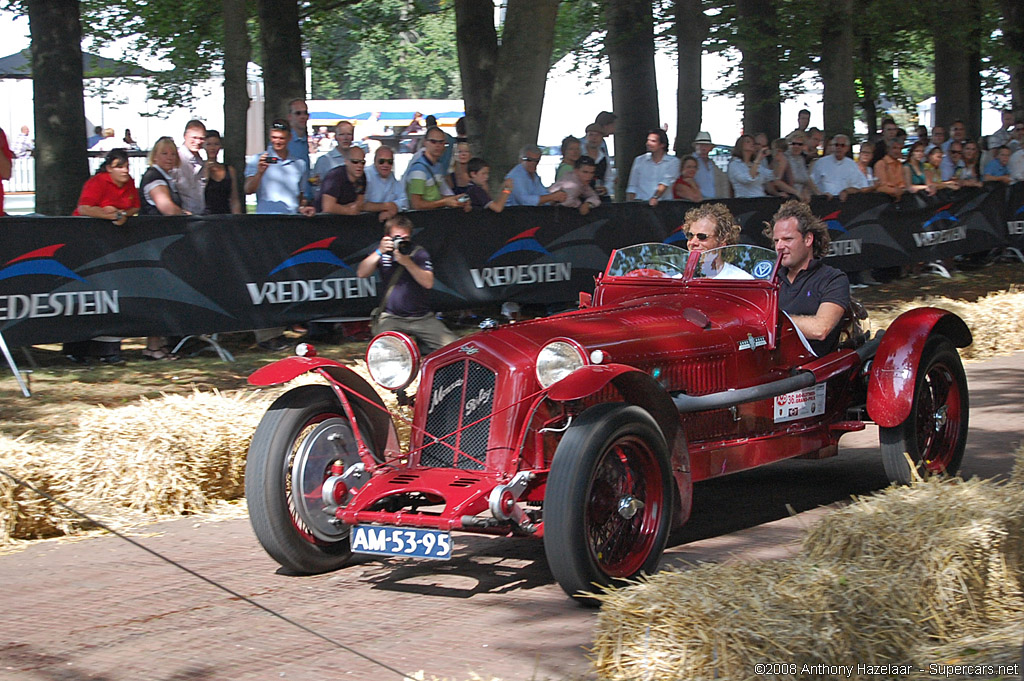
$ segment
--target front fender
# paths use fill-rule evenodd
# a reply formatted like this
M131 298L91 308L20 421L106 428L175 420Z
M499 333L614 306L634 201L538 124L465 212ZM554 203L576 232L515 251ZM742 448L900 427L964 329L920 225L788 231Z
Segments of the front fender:
M950 312L938 308L924 307L908 311L899 316L887 329L875 355L870 374L866 407L870 418L880 427L896 427L907 419L911 411L917 374L924 346L929 337L934 334L945 336L957 347L966 347L972 343L971 331L960 317Z
M584 366L551 386L547 395L549 399L559 402L583 399L601 391L610 381L627 402L638 406L649 412L661 430L669 447L671 459L670 464L676 484L677 497L674 509L673 527L679 527L689 519L692 501L692 477L685 434L679 426L679 413L665 389L651 376L631 366L618 364Z
M289 356L258 369L248 377L248 384L258 386L269 386L285 383L303 374L321 367L341 368L350 371L346 366L337 361L317 356L309 357Z
M353 408L361 410L368 420L371 430L368 436L378 453L390 453L399 451L397 432L389 411L380 396L369 382L347 366L337 361L318 356L310 357L291 356L260 368L248 377L250 385L267 386L285 383L305 373L316 371L350 394L354 393L359 396L349 400Z

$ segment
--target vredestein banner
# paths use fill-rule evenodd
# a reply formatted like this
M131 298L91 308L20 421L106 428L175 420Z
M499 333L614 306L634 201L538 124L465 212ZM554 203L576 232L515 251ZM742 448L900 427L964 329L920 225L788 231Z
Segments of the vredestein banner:
M375 214L356 216L284 216L134 217L122 228L91 218L8 217L0 219L4 235L0 251L0 329L10 346L88 339L97 335L134 336L222 332L271 327L326 317L367 316L384 290L378 276L362 280L355 275L358 263L379 244L383 229ZM575 209L516 207L503 212L443 210L408 213L415 227L413 240L429 251L435 271L434 304L438 311L462 309L506 301L546 304L572 304L580 291L592 291L595 276L602 272L613 249L645 241L686 244L681 225L690 203L671 201L652 207L637 203L605 205L582 217ZM908 196L897 202L876 194L853 195L846 201L815 199L810 206L827 223L833 240L828 262L848 272L945 258L1006 245L1024 246L1024 186L1017 186L942 192L933 197ZM725 201L742 226L741 241L771 246L762 230L782 201L769 198Z

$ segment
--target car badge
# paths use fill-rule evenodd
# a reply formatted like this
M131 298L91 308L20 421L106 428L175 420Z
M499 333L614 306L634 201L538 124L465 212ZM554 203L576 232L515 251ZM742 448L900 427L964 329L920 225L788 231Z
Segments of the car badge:
M459 351L467 354L472 356L479 352L479 348L470 343L459 348Z
M738 345L738 350L752 350L767 345L767 340L765 336L754 336L748 332L747 339L739 342Z
M771 273L774 263L770 261L758 261L753 268L753 277L760 279L767 279Z

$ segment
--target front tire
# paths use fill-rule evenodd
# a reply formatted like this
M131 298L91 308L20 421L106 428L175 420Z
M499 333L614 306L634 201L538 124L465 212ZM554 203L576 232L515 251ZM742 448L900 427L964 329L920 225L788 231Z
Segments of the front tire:
M544 505L544 545L548 563L553 575L565 592L572 596L655 570L664 549L670 528L672 491L668 449L663 434L649 413L637 406L620 404L599 404L583 412L570 427L558 445L547 482ZM594 599L583 599L587 604L596 605Z
M943 336L933 336L926 341L915 382L912 406L907 419L900 425L889 428L878 428L884 469L890 481L899 484L909 484L917 477L927 477L931 475L954 475L958 472L964 453L968 427L969 407L966 377L960 357L952 343Z
M245 487L251 525L261 545L284 568L297 574L315 574L335 570L345 565L351 556L348 526L333 524L333 518L321 510L323 503L319 497L323 481L330 475L333 462L340 459L346 467L360 460L349 420L331 389L322 385L304 385L285 393L272 404L256 429L247 457ZM360 419L360 433L368 433Z

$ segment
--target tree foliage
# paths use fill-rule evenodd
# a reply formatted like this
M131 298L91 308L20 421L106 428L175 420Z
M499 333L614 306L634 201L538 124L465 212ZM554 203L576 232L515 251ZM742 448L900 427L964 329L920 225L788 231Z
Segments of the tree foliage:
M408 0L364 0L339 10L311 12L304 26L311 53L312 94L315 99L461 98L462 94L455 35L454 6L449 2L412 2Z

